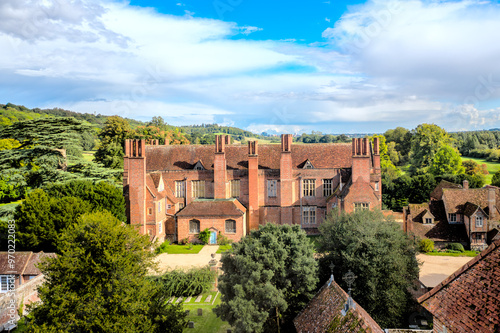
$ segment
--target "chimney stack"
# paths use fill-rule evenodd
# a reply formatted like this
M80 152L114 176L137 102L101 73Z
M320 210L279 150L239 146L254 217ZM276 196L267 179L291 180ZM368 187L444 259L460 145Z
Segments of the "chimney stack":
M249 151L248 152L248 178L249 208L248 223L247 228L248 232L258 229L260 223L259 206L259 189L258 160L258 141L249 141L248 144Z
M216 135L215 141L216 145L215 146L214 169L214 199L227 199L227 193L226 188L227 182L227 178L225 152L225 140L224 135Z
M487 188L488 192L488 208L489 212L488 212L490 221L491 220L495 218L496 218L497 213L496 210L496 191L494 187L489 187Z
M468 180L463 180L463 188L464 190L468 190L469 188L469 184Z

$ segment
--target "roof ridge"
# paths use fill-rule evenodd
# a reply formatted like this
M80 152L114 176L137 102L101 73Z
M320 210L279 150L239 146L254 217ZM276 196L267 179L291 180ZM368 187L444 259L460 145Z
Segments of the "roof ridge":
M430 298L436 294L447 285L464 273L481 260L486 257L496 249L500 247L500 239L493 242L489 247L479 254L476 257L465 264L443 281L435 287L430 291L419 298L417 302L422 303Z
M25 263L23 268L19 274L19 275L23 275L23 274L26 269L28 264L31 259L31 258L33 255L33 251L28 251L29 255Z

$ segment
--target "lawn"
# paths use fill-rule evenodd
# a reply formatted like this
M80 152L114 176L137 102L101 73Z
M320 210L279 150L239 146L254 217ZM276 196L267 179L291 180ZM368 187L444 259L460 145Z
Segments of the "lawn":
M213 308L220 303L221 297L219 293L214 302L211 304L194 303L194 297L191 302L182 304L185 310L191 310L187 318L187 319L194 322L194 328L186 328L183 332L190 333L226 333L227 329L231 328L229 324L223 321L215 315L212 311ZM200 308L204 311L202 316L197 315ZM202 300L205 300L207 294L203 294ZM217 294L215 291L213 294Z
M183 245L172 244L164 246L163 245L163 249L162 253L175 254L196 254L200 252L200 250L205 246L200 244L194 245Z
M466 251L458 253L452 252L429 252L425 253L426 255L437 256L442 256L461 257L475 257L481 252L475 251Z
M218 254L229 251L232 249L232 245L230 244L226 245L219 245L219 249L215 252L218 253L220 253Z
M491 181L494 174L499 170L500 170L500 163L496 163L487 161L486 159L478 158L465 157L461 156L462 161L468 160L472 160L479 164L479 165L486 164L487 168L487 170L489 173L486 177L486 183L491 185Z
M91 162L93 160L95 151L85 151L81 154L83 155L83 159L86 161Z

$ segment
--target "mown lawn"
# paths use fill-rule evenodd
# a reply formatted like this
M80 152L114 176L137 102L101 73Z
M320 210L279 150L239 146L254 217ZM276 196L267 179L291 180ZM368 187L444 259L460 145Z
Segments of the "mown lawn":
M218 253L220 253L218 254L229 251L232 249L232 245L230 244L226 245L219 245L219 249L215 252Z
M163 249L162 253L175 254L196 254L200 252L200 250L205 246L200 244L194 245L185 245L169 244L171 245L164 246Z
M452 252L431 252L423 253L427 255L438 256L442 256L461 257L473 257L477 256L480 252L476 251L466 251L458 253Z
M85 151L82 153L84 160L85 160L89 162L91 162L93 160L95 151Z
M194 321L194 328L186 328L183 332L190 333L226 333L228 329L232 327L228 323L223 321L215 315L212 311L213 308L220 303L220 299L221 295L219 293L213 304L193 303L196 297L192 298L192 302L183 304L184 310L191 310L187 317L188 321ZM198 316L198 309L200 308L204 311L202 316ZM202 300L203 302L208 294L203 294Z
M479 164L479 165L486 164L487 168L488 173L490 174L486 175L486 183L491 185L491 181L494 174L499 170L500 170L500 163L496 163L487 161L486 159L478 158L465 157L461 156L462 161L471 160L472 160Z

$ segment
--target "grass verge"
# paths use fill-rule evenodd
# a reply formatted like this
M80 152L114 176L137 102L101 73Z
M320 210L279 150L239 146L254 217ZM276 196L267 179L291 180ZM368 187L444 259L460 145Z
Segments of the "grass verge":
M219 245L219 249L215 252L218 253L220 253L218 254L232 250L232 245L230 244L226 245Z
M205 246L200 244L194 245L182 245L170 244L172 245L163 246L162 248L162 252L160 253L177 254L196 254L200 252L200 250Z
M220 304L221 298L219 293L213 304L193 303L184 303L184 310L191 310L187 317L188 321L194 321L194 328L188 328L184 329L184 332L189 333L226 333L228 329L232 327L228 323L223 321L214 314L212 310L216 305ZM203 315L198 317L198 309L203 309ZM204 294L202 299L206 298L208 294Z
M428 252L423 254L434 256L442 256L461 257L473 257L477 256L480 252L476 251L465 251L460 253L440 252Z

